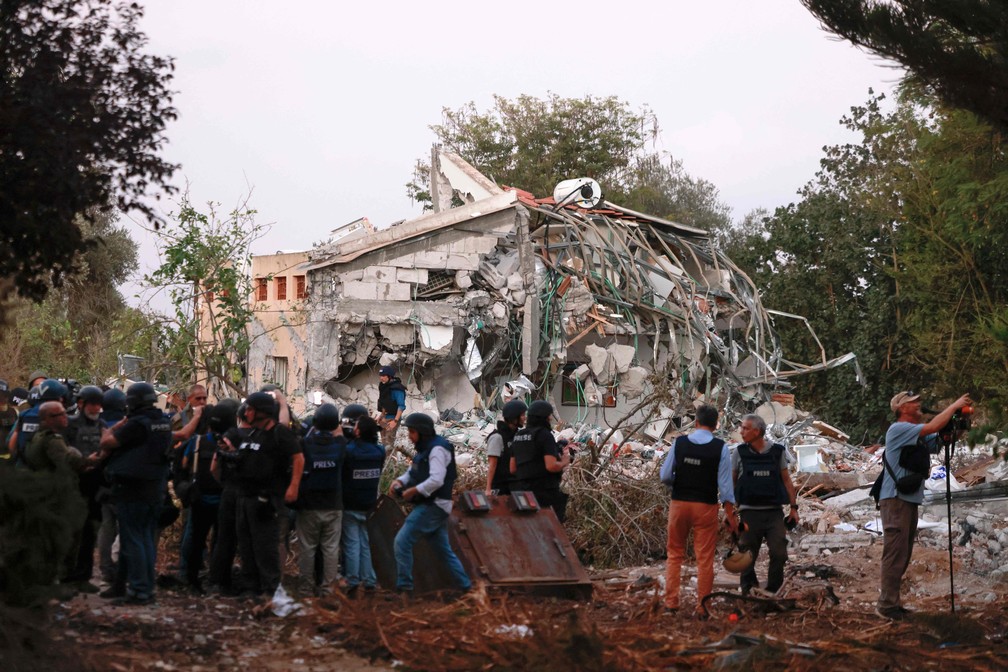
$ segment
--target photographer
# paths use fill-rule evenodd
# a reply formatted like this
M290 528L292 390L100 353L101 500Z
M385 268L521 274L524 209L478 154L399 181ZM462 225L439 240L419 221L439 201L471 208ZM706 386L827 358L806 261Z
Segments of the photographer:
M876 611L882 617L893 620L901 619L909 612L901 604L900 593L902 578L909 564L917 529L918 507L923 501L923 489L930 470L930 455L940 449L937 433L948 425L956 413L971 403L968 394L962 396L926 423L922 423L920 396L905 390L893 396L889 405L898 418L887 430L883 454L884 466L879 502L884 542L880 576L881 589Z

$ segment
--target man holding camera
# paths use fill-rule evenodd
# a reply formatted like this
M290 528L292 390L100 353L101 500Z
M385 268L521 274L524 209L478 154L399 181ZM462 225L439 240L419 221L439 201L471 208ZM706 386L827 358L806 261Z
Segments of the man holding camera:
M892 397L890 406L897 419L887 430L883 457L884 463L879 505L883 530L883 552L881 564L881 588L876 610L879 615L890 620L900 620L909 612L901 605L900 594L902 578L910 562L918 521L918 507L923 501L924 482L930 473L930 455L940 449L937 433L949 424L955 414L971 403L968 393L962 396L926 423L922 423L920 396L905 390Z

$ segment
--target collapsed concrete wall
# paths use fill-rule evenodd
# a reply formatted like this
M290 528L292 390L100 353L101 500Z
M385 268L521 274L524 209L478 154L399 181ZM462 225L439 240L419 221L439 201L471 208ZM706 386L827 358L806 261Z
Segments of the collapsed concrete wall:
M712 245L706 232L603 202L593 208L561 207L518 190L502 191L456 156L438 153L438 188L443 192L452 174L465 176L465 205L432 213L356 240L320 246L310 253L306 379L308 387L334 391L333 385L388 363L400 368L415 400L444 413L494 407L513 395L552 399L562 419L608 425L687 415L698 398L714 399L726 410L746 410L765 400L791 376L845 363L852 355L803 367L785 359L771 322L750 279Z

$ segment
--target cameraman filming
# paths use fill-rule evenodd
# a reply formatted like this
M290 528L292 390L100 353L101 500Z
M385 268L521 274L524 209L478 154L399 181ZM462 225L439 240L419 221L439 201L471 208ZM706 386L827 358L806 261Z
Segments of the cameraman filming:
M924 482L930 474L930 455L937 452L941 446L937 433L948 425L955 414L971 404L968 394L962 396L926 423L922 423L921 397L907 390L893 396L889 405L898 418L887 430L883 458L883 473L879 505L883 530L883 553L881 563L881 588L876 610L879 615L890 620L900 620L910 612L901 605L900 592L903 576L909 564L917 529L919 505L923 502Z

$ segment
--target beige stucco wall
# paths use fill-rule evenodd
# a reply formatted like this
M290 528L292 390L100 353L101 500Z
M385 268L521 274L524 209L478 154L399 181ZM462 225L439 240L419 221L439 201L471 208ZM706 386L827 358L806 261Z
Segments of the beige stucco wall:
M275 383L285 392L293 410L299 414L304 412L306 369L305 346L306 323L304 309L305 299L297 297L297 276L303 276L307 284L307 273L299 268L308 261L306 251L252 256L251 274L253 291L250 300L253 306L254 318L249 325L250 347L247 363L248 392L257 390L265 383ZM265 278L267 283L267 297L265 301L258 300L257 292L258 278ZM286 299L277 299L278 281L281 277L286 280ZM286 376L275 365L275 358L286 358L287 364ZM305 291L311 291L306 283Z

